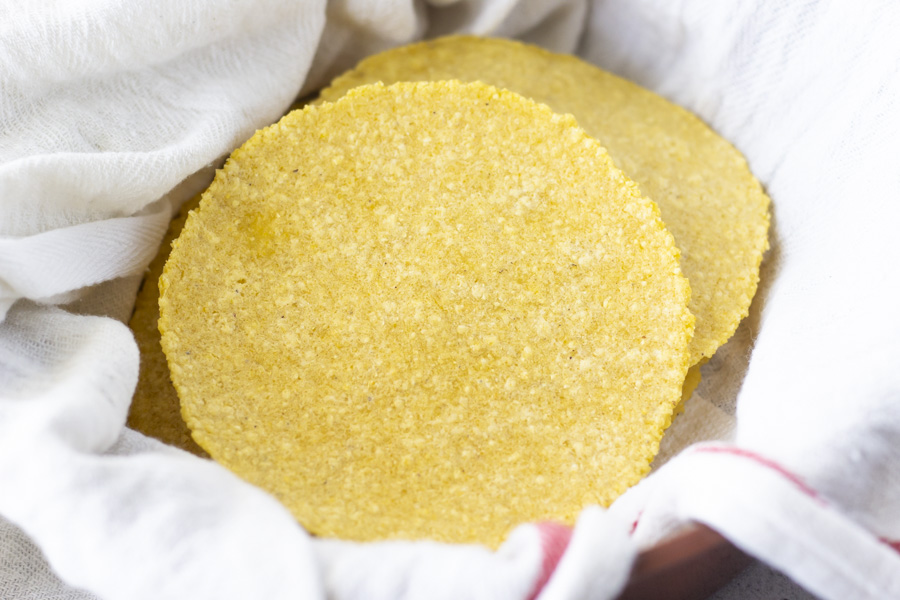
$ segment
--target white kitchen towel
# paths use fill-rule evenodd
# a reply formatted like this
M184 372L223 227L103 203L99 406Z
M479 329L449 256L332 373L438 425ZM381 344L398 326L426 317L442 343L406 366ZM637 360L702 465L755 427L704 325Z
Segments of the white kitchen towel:
M896 142L900 127L900 7L890 1L763 3L640 0L570 1L509 0L375 1L197 0L143 4L82 0L37 3L11 0L0 5L0 408L0 515L16 525L0 534L0 544L18 544L23 530L70 587L61 598L312 598L423 597L441 590L454 597L613 598L623 584L636 551L692 519L707 522L750 553L777 567L823 598L900 598L900 235L900 170ZM137 374L138 352L128 329L114 319L126 316L141 268L157 248L167 216L196 184L200 172L281 113L297 95L310 92L366 53L448 31L514 36L582 56L663 94L694 111L743 151L774 200L772 243L759 296L737 339L705 368L706 381L667 437L658 470L607 510L587 509L573 532L550 525L522 525L498 552L426 543L356 545L310 539L275 501L217 466L123 429ZM23 590L38 599L58 592L12 579L0 582L0 596ZM47 581L37 555L14 563ZM728 442L692 447L707 438Z

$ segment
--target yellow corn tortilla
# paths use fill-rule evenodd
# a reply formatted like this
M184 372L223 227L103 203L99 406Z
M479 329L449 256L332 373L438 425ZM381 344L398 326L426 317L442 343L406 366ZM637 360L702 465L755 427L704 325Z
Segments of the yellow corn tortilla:
M769 200L739 152L691 113L651 92L570 55L555 54L538 47L509 40L454 36L393 49L363 60L357 67L339 77L319 95L322 101L333 101L358 85L375 82L447 80L480 81L519 93L551 107L556 112L573 114L581 126L607 148L615 164L639 185L643 194L658 203L664 221L681 251L681 267L692 288L691 309L697 320L691 348L691 365L711 357L717 348L728 340L747 313L757 286L761 259L768 246Z
M441 82L358 87L338 101L294 112L255 135L228 160L176 241L160 281L160 331L171 374L194 438L214 459L278 497L311 533L354 540L426 538L497 546L514 525L546 518L571 523L586 504L607 505L646 473L682 392L693 325L687 280L680 273L677 248L650 201L611 162L606 151L571 119L511 92L476 83Z

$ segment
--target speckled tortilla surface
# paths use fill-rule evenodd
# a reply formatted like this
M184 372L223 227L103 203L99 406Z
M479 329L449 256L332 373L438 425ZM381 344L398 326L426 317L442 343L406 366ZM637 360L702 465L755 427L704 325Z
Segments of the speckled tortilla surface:
M747 313L758 283L760 262L768 246L769 200L738 151L691 113L651 92L578 59L510 40L455 36L404 46L367 58L321 93L321 99L332 102L357 85L375 82L445 80L480 81L519 93L551 107L555 112L573 114L581 126L607 148L615 164L640 186L642 193L660 205L661 215L681 251L681 266L692 287L691 310L696 317L696 327L691 347L691 365L708 358L729 339Z
M682 392L694 319L687 307L691 290L678 265L678 252L654 205L611 162L606 151L571 119L515 94L481 84L443 82L360 87L336 102L296 111L257 134L231 156L178 237L160 282L160 329L173 380L194 438L215 460L277 496L312 533L354 540L429 539L497 545L518 523L549 519L572 523L584 505L609 503L646 473Z

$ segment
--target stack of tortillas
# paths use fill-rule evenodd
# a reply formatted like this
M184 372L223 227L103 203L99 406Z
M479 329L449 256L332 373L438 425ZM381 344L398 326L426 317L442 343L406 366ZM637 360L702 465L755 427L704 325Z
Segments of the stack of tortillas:
M647 91L578 60L510 41L455 37L400 48L368 59L322 92L320 103L292 112L235 151L191 215L173 222L174 247L160 279L159 326L168 367L158 346L155 283L167 256L158 257L142 290L132 324L143 352L141 379L129 422L133 427L212 458L278 497L313 534L356 540L425 538L496 546L516 524L551 519L571 523L586 504L607 505L645 474L680 400L699 375L697 367L728 339L749 309L766 243L768 200L738 152L693 116Z

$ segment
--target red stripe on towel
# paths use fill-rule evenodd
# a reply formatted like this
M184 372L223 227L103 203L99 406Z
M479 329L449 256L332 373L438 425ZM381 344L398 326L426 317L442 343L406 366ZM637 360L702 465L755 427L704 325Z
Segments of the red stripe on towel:
M702 446L693 450L696 452L729 454L749 459L759 464L775 471L792 483L801 491L821 504L826 504L825 502L814 489L804 482L801 478L771 459L765 457L752 451L740 448L727 446Z
M550 522L543 522L536 525L540 533L543 557L541 572L535 584L534 590L529 596L529 600L535 600L540 594L552 575L570 542L573 532L572 528L558 523Z
M639 524L640 519L643 513L643 510L640 510L637 515L632 524L629 533L629 535L633 535L637 528Z

